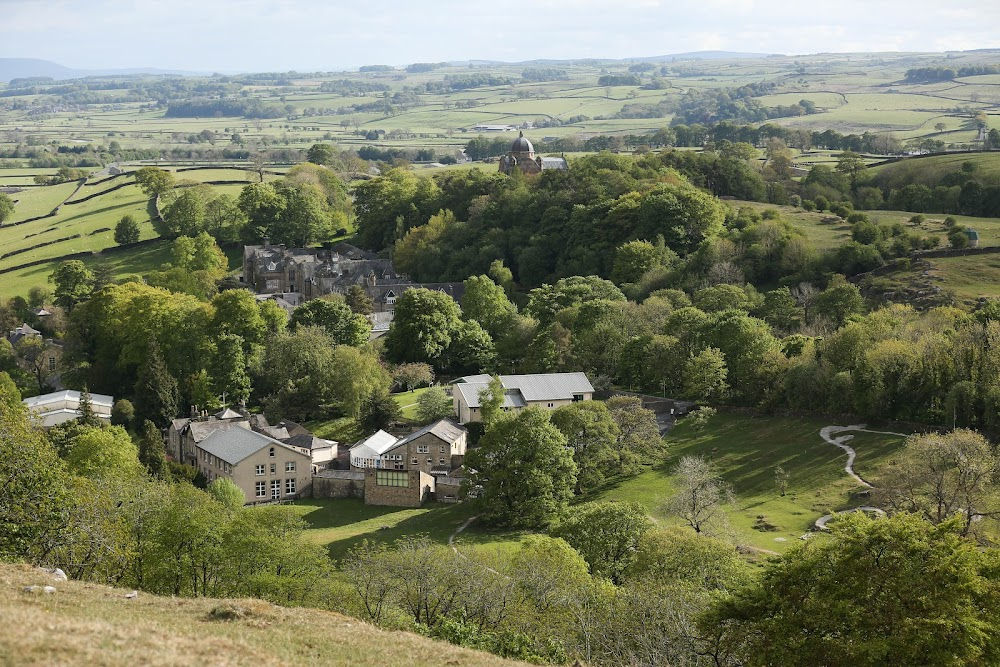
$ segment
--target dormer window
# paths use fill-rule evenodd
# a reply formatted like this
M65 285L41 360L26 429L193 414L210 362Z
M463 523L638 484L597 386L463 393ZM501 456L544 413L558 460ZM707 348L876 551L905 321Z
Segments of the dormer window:
M390 290L385 296L386 300L386 304L393 305L396 301L396 296L393 291Z
M273 272L277 270L277 264L273 262L269 262L267 265L267 269L269 272Z

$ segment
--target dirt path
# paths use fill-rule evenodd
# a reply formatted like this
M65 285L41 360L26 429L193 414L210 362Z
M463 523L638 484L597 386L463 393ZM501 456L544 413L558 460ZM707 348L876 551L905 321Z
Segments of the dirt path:
M469 518L450 535L448 539L448 544L456 554L462 555L458 551L454 544L455 538L462 532L467 529L469 525L478 518L478 514Z
M863 432L908 437L908 434L871 430L867 429L865 423L846 426L827 426L821 429L820 434L823 440L845 451L848 457L844 470L861 485L870 489L873 485L858 475L854 469L854 464L856 457L856 451L846 443L855 437L850 434L833 437L835 434L847 431ZM864 511L884 515L884 510L870 506L861 506L845 512ZM818 529L825 529L827 523L836 515L831 513L816 520L815 525Z

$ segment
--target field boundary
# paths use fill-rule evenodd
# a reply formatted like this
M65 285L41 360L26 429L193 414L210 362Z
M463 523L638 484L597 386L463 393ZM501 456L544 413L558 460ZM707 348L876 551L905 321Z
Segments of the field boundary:
M0 275L23 269L50 263L116 253L122 251L153 244L166 240L160 236L154 238L142 240L135 243L112 246L101 250L91 251L81 251L64 255L52 257L36 260L18 265L0 269Z

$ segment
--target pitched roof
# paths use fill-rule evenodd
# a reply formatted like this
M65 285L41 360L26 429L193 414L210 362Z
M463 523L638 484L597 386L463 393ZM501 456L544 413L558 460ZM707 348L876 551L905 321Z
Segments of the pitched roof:
M219 412L214 415L217 419L223 420L238 419L244 416L240 413L227 407L222 411Z
M248 421L241 421L231 420L227 421L217 420L209 420L189 423L188 429L195 443L199 443L205 440L212 434L217 431L222 431L234 428L239 428L242 430L248 430Z
M300 455L305 456L296 450L274 439L245 428L218 429L197 446L205 451L233 465L238 463L266 447L281 447Z
M410 434L398 440L392 448L406 444L424 435L431 434L437 437L448 444L452 444L461 438L468 430L447 419L443 419L425 426Z
M584 372L522 375L500 375L501 382L506 390L504 407L524 407L525 403L557 400L573 400L574 394L591 393L595 390ZM475 375L460 378L454 386L462 395L469 407L480 407L479 393L490 383L490 375Z
M309 434L300 434L282 440L287 445L312 451L312 450L332 447L336 445L336 442L322 439Z
M373 456L368 456L369 452L376 456L380 456L386 451L392 448L397 442L397 438L383 430L376 431L376 433L351 447L351 457L374 458Z

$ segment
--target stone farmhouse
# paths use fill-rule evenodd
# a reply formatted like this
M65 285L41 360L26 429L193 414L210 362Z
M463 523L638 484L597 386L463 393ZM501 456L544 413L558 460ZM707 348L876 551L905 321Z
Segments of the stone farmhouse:
M548 170L568 170L568 161L563 157L536 157L532 143L520 132L518 137L513 143L509 152L499 160L499 172L509 175L517 169L526 174L533 174Z
M523 375L505 375L499 376L505 390L503 410L508 411L515 411L534 406L546 409L553 409L579 401L592 400L594 389L586 375L582 372ZM480 394L487 389L491 378L488 374L462 377L452 386L453 400L459 423L478 422L482 420Z
M297 498L310 493L312 480L312 461L310 456L293 447L262 434L245 428L217 429L195 447L196 466L209 482L219 478L231 479L244 493L247 504Z
M408 289L425 288L441 291L460 302L464 289L463 283L414 283L404 276L397 274L391 261L343 242L335 244L328 248L286 248L282 245L271 245L266 239L264 245L244 246L243 283L261 298L273 298L281 305L294 307L306 301L332 293L345 294L354 284L362 287L373 300L375 313L392 313L396 299Z

